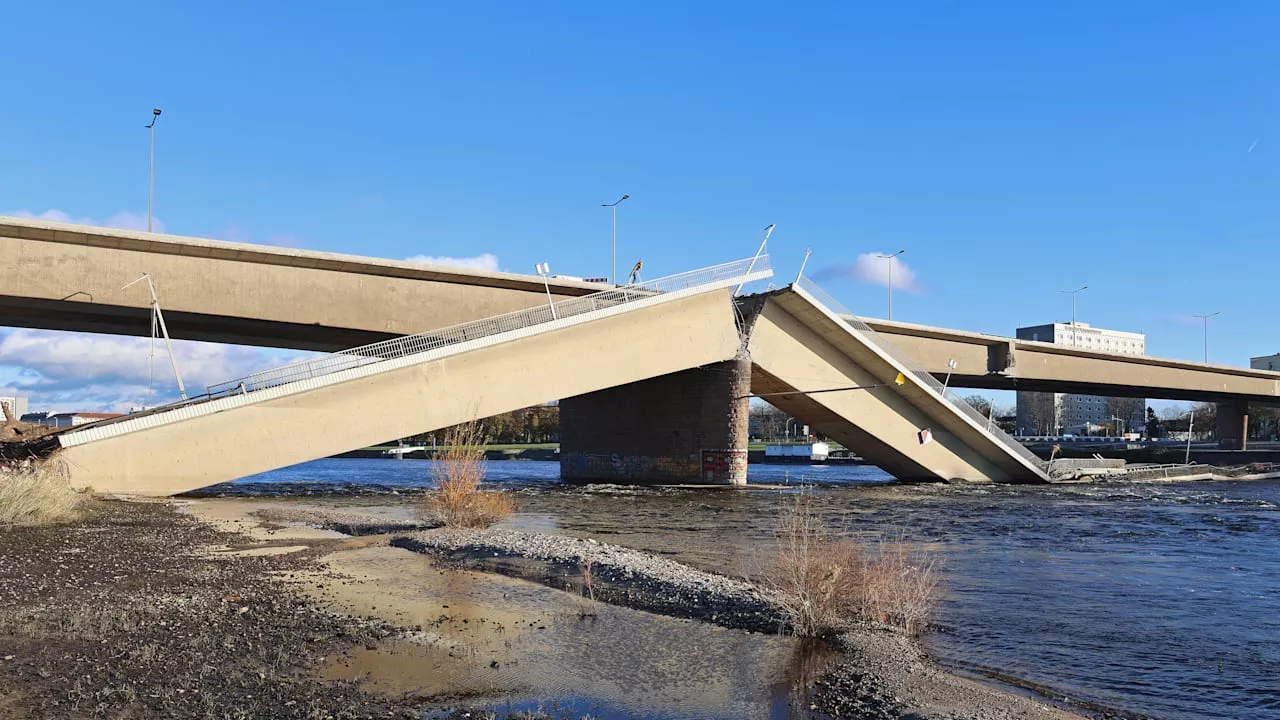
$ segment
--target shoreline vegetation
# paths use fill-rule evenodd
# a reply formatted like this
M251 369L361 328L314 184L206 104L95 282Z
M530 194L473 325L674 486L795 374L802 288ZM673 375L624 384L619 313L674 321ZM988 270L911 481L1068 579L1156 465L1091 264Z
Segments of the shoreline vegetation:
M424 627L389 621L394 588L367 587L339 602L350 575L333 571L333 561L347 556L346 574L370 551L387 560L424 556L443 573L481 571L564 590L588 605L606 603L754 632L777 633L793 621L767 586L706 572L652 554L586 539L500 529L430 528L431 522L406 523L368 516L241 499L155 502L87 501L83 516L65 524L0 529L0 643L0 716L44 718L87 717L387 717L444 707L486 718L484 700L416 693L387 695L358 682L323 680L326 663L423 635ZM838 658L805 684L810 711L820 717L895 718L1075 718L1079 714L950 673L934 664L907 632L864 618L832 630L826 641ZM370 616L362 601L385 604ZM403 572L383 581L399 582Z

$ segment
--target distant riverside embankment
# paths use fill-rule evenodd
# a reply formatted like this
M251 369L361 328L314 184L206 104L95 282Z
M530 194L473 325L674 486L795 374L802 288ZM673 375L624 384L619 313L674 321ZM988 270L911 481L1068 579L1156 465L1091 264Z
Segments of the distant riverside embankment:
M543 444L503 444L486 446L485 457L489 461L503 460L559 461L559 445L554 443ZM811 464L813 461L806 457L766 457L764 445L759 443L751 443L748 452L748 464ZM344 453L332 456L338 458L373 458L396 459L399 455L386 452L397 446L378 446ZM403 453L403 457L409 459L425 459L434 457L439 448L414 449ZM862 459L851 454L847 456L834 455L826 460L817 462L828 464L864 464Z

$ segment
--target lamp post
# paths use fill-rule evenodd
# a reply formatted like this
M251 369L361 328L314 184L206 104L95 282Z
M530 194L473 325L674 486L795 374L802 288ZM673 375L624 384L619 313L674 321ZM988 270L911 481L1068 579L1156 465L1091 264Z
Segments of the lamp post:
M549 307L552 315L553 320L558 319L557 314L552 295L549 289L549 283L548 279L549 271L549 263L544 263L535 264L535 269L537 273L544 281L544 288L547 294Z
M1076 315L1076 297L1078 293L1087 289L1088 285L1084 285L1079 288L1074 290L1063 290L1058 292L1072 295L1072 317L1071 321L1072 331L1072 345L1074 348L1077 344Z
M1204 362L1208 364L1208 355L1207 351L1208 347L1207 339L1208 323L1209 319L1222 313L1218 312L1214 312L1214 313L1203 315L1192 315L1203 320L1204 330Z
M149 128L150 142L149 179L147 228L148 233L152 231L153 219L154 170L154 162L155 136L154 129L162 110L158 107L153 109L153 118L150 124L144 127Z
M610 283L616 287L616 229L617 225L616 220L616 209L619 204L630 198L629 194L625 194L615 202L602 204L602 207L611 207L612 219L611 265Z
M1121 433L1120 431L1121 423L1125 422L1123 419L1113 415L1109 418L1113 423L1113 434L1118 437Z
M892 254L877 254L877 257L883 258L888 261L888 320L893 320L893 306L892 302L893 288L893 271L895 258L906 252L904 248Z

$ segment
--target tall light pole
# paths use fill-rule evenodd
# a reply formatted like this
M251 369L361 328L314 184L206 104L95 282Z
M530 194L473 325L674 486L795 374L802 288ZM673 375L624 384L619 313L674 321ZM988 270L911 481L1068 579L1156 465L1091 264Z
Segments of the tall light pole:
M155 134L154 129L162 110L158 107L153 109L153 118L150 124L145 126L150 132L149 190L148 199L147 231L151 233L153 224L154 169Z
M883 258L888 261L888 320L893 320L893 306L892 302L893 288L893 271L895 258L906 252L904 248L892 254L877 254L877 257Z
M1074 348L1077 344L1076 315L1076 297L1078 293L1087 289L1088 285L1084 285L1079 288L1074 290L1063 290L1058 292L1072 295L1072 316L1071 320L1072 332L1072 345Z
M537 263L535 269L538 275L542 277L544 281L544 288L546 291L549 306L553 319L558 319L552 295L549 289L549 283L548 278L549 272L549 263Z
M629 194L625 194L615 202L602 204L602 207L607 207L611 208L612 214L612 231L611 254L611 270L610 281L612 285L616 286L616 230L617 226L616 219L616 209L619 204L630 198Z
M1208 364L1208 355L1207 351L1208 345L1207 339L1208 323L1209 319L1222 313L1218 312L1215 312L1210 314L1202 315L1197 314L1192 316L1203 320L1204 328L1204 362Z

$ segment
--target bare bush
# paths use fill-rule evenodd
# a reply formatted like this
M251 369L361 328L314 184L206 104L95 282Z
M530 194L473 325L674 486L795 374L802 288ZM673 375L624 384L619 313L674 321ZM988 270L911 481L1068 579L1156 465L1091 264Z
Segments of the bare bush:
M861 550L856 543L836 537L826 526L814 507L812 493L802 492L796 495L795 503L783 516L778 529L778 544L776 560L764 579L784 611L791 631L795 634L805 636L823 635L841 628L857 615L861 576L863 566Z
M784 613L791 633L802 636L820 636L843 630L859 620L894 625L914 634L923 629L938 599L941 576L936 559L930 552L899 539L882 540L872 553L853 538L844 537L829 528L815 508L812 492L797 493L794 505L783 514L777 533L777 557L765 576L765 583Z
M485 528L509 516L515 509L514 499L507 493L499 491L481 491L480 486L486 472L484 428L479 423L472 421L450 429L444 439L444 445L437 453L431 470L437 490L427 498L428 509L447 527Z
M53 462L20 462L0 469L0 525L40 525L72 522L82 517L88 493L72 489L65 469Z
M926 627L939 599L941 575L936 555L928 550L898 537L890 539L882 539L875 553L869 556L864 570L862 611L869 619L901 627L910 634L917 634Z

